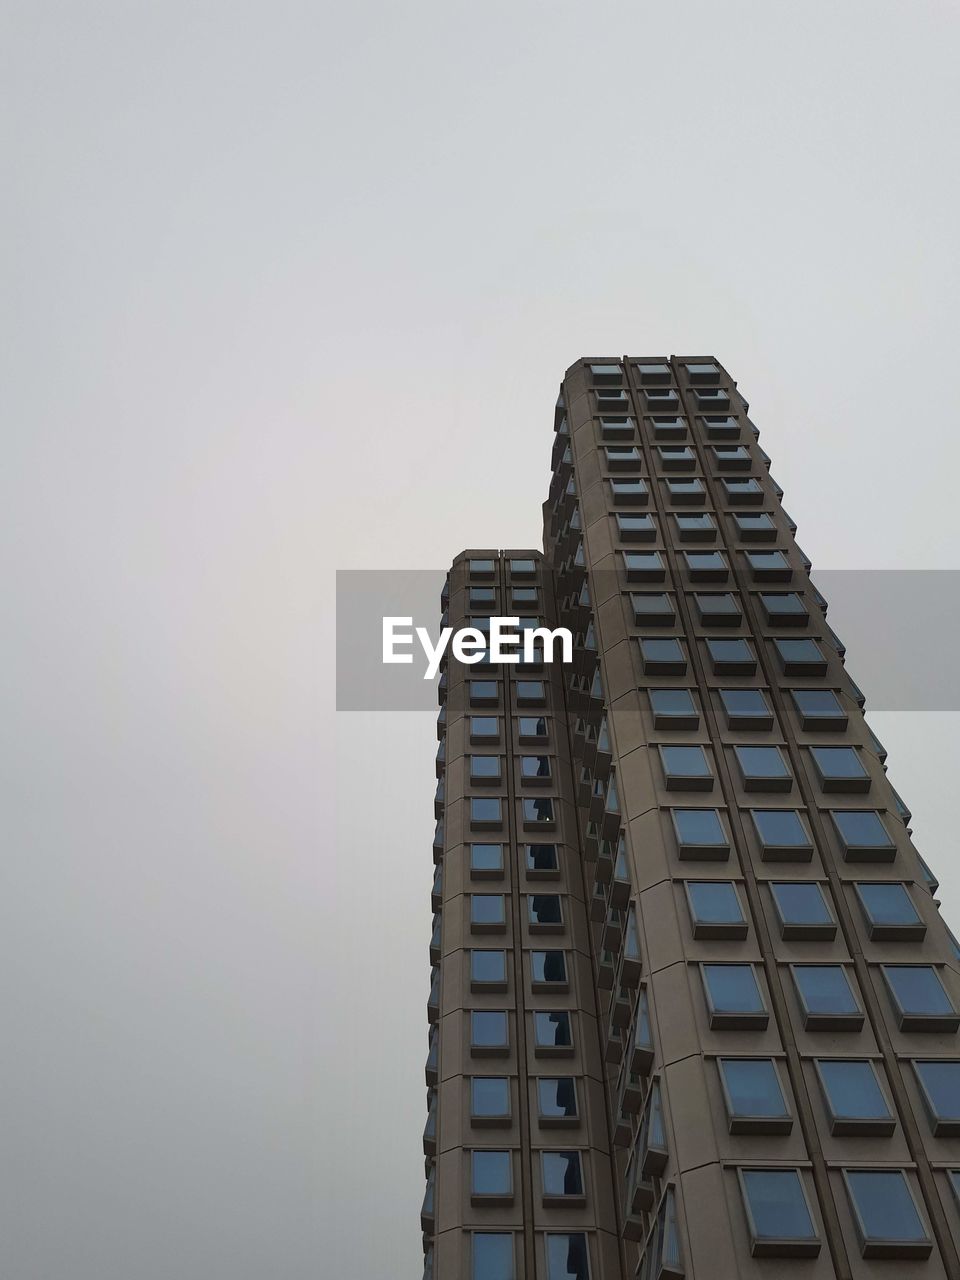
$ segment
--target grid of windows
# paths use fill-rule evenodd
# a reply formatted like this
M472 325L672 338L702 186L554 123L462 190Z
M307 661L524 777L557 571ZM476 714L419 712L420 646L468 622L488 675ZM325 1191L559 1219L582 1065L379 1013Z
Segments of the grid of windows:
M471 1073L463 1094L471 1126L507 1126L494 1146L471 1144L471 1196L484 1205L512 1194L521 1160L548 1216L534 1233L537 1276L626 1280L595 1239L594 1178L621 1196L630 1265L643 1280L684 1276L684 1203L670 1149L669 1088L656 1057L663 1033L703 1039L702 1068L733 1143L740 1134L759 1146L720 1145L722 1176L738 1188L743 1211L733 1239L754 1257L813 1257L836 1220L865 1257L921 1258L933 1250L924 1179L898 1167L902 1100L917 1108L929 1142L960 1135L960 1055L951 1048L960 1023L954 949L931 896L937 884L910 842L909 812L883 776L885 753L862 719L863 696L844 670L844 647L824 621L826 603L813 586L743 400L715 361L597 360L573 367L559 400L544 562L522 553L472 554L445 593L445 608L524 609L549 625L570 623L576 642L570 671L445 670L440 689L435 906L464 895L452 928L436 919L431 954L436 992L464 920L466 1052L445 1057L446 1018L431 1041L427 1083L460 1059ZM467 1256L476 1274L519 1275L520 1234L491 1226L471 1233ZM584 1090L583 1063L595 1052L594 1017L611 1083L614 1143L626 1147L624 1177L610 1161L584 1157L605 1141L600 1077ZM831 1184L825 1192L800 1156L807 1141L830 1146ZM532 1106L530 1138L515 1134L517 1087ZM444 1188L433 1176L429 1215L442 1211ZM437 1091L433 1092L429 1151L436 1151ZM533 1069L536 1081L516 1080L518 1059ZM775 1134L797 1144L784 1164ZM682 1107L674 1120L696 1144ZM457 987L443 977L444 1011Z

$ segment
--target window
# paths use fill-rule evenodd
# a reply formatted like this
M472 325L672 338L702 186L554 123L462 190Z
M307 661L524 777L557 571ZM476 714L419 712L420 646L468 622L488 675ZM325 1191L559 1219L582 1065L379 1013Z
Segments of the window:
M471 1154L471 1197L473 1201L479 1200L498 1203L509 1202L513 1198L511 1153L505 1150L474 1150Z
M927 1234L905 1175L902 1170L870 1169L845 1169L844 1177L860 1240L862 1256L866 1258L925 1258L932 1252L932 1243Z
M792 1119L787 1106L774 1060L767 1058L719 1058L718 1062L727 1110L730 1132L786 1133L792 1129Z
M560 895L554 894L534 894L528 896L528 919L531 930L549 931L554 932L561 930L563 926L563 919L561 899Z
M761 848L763 860L810 861L813 849L812 840L798 813L793 810L763 810L755 809L750 811L752 820Z
M729 853L729 841L716 809L673 809L671 814L681 858L726 860Z
M863 1024L864 1016L851 986L845 970L841 965L819 964L790 966L806 1030L860 1030Z
M951 1137L960 1136L960 1061L930 1060L916 1060L913 1064L934 1136Z
M658 440L685 440L687 426L685 418L677 416L655 416L648 420L653 429L654 438Z
M734 751L741 774L744 787L746 791L789 791L792 787L793 781L791 772L778 747L772 746L735 746Z
M601 416L601 435L603 440L634 439L634 423L632 419L626 416L613 417ZM598 406L602 409L627 407L627 398L625 393L622 389L614 392L597 392Z
M478 577L492 576L495 570L495 563L493 559L485 558L483 559L470 559L468 563L470 576Z
M730 405L728 392L721 388L710 388L695 391L698 407L706 409L728 409Z
M960 1017L954 1007L937 971L930 965L883 965L882 970L901 1031L938 1031L955 1032L960 1024Z
M471 844L470 849L470 858L471 874L474 878L489 877L500 877L503 872L503 848L501 844Z
M488 586L471 586L469 592L469 603L471 608L480 607L487 605L494 605L496 600L496 593L495 588Z
M762 593L759 598L769 624L775 626L805 626L810 618L801 596L795 593Z
M687 664L680 641L675 637L663 638L642 637L638 639L644 675L685 675Z
M729 575L729 569L725 558L721 552L683 552L687 569L692 581L725 581Z
M712 790L714 783L714 778L711 765L702 746L691 746L660 745L659 751L667 788L674 790Z
M733 446L714 446L713 451L716 468L721 471L730 471L749 470L751 466L751 457L748 449L740 444Z
M470 772L471 782L491 783L499 781L501 775L500 760L498 756L475 756L470 756Z
M501 801L500 797L470 797L470 813L471 825L476 828L487 827L498 827L502 825Z
M639 626L656 626L673 625L676 616L673 604L669 596L664 593L632 593L631 598L635 624Z
M524 828L543 827L551 826L555 823L553 800L549 798L528 799L522 799L522 811Z
M636 367L638 378L642 385L658 384L665 383L669 384L671 375L669 365L665 363L637 363Z
M509 569L512 576L517 577L535 576L536 572L536 563L534 559L530 558L512 558L509 562Z
M776 1256L795 1257L818 1256L821 1247L799 1171L795 1169L780 1169L763 1168L740 1170L741 1186L751 1240L751 1254L756 1257Z
M514 586L511 590L511 599L514 606L536 606L538 603L538 588L534 587L518 587Z
M619 537L625 541L653 541L656 536L656 526L651 515L644 513L616 513L616 518Z
M470 716L470 736L471 742L486 740L495 740L499 738L499 718L490 716Z
M735 886L731 881L685 881L685 889L695 938L730 938L741 939L747 937L747 924Z
M508 1047L508 1014L504 1011L485 1011L476 1010L471 1012L471 1047L474 1052L505 1052Z
M576 1121L578 1117L576 1082L573 1077L545 1077L539 1079L537 1083L538 1110L541 1124L550 1125Z
M676 1214L675 1194L672 1187L668 1186L663 1195L655 1223L647 1240L642 1262L642 1272L637 1272L638 1280L682 1280L684 1273Z
M523 755L521 759L521 778L528 783L545 783L550 781L551 777L550 759L546 756Z
M774 639L773 644L784 674L800 676L825 676L827 672L827 661L814 639Z
M541 1156L541 1166L544 1200L562 1199L567 1202L584 1199L584 1185L580 1151L542 1151Z
M646 482L641 478L623 479L610 479L611 491L614 503L620 505L644 505L648 502L649 494Z
M842 731L847 728L848 718L838 698L832 690L810 689L795 689L790 692L802 729L809 732Z
M773 541L776 537L776 525L770 514L763 512L761 513L738 513L733 515L733 519L737 532L743 541Z
M921 919L905 885L895 882L870 883L858 882L855 887L871 940L904 941L921 940L925 935L926 927Z
M546 1280L590 1280L590 1271L587 1240L585 1233L546 1233L545 1240L547 1271Z
M545 687L543 681L519 680L516 683L517 706L544 704L545 700Z
M545 739L548 735L547 720L543 717L533 717L521 716L518 721L519 729L519 738L522 743L540 739Z
M701 624L708 626L738 626L742 620L742 614L738 598L730 593L699 593L694 596Z
M685 480L670 480L666 482L669 495L674 505L701 505L705 503L706 492L702 482L698 477Z
M470 897L471 927L475 932L486 931L502 931L506 926L505 905L505 897L501 894L472 894Z
M824 791L843 791L862 792L870 789L870 778L860 758L858 751L852 747L811 747L810 751L813 758L821 786Z
M485 705L495 705L498 701L498 682L490 680L469 680L469 689L470 704L474 706Z
M542 1012L537 1010L534 1014L535 1045L538 1051L545 1052L568 1053L572 1051L573 1043L570 1012L564 1011Z
M624 445L620 446L606 445L604 449L607 466L610 471L639 469L641 464L641 454L636 445Z
M746 559L751 571L753 580L757 582L789 582L792 577L792 570L787 559L781 551L772 551L768 552L752 552L746 553Z
M756 658L750 645L745 639L706 639L706 645L711 661L714 674L721 675L753 675L756 669Z
M877 811L833 810L831 816L847 861L892 861L896 854L896 846Z
M594 385L599 386L620 386L622 382L622 372L619 364L609 363L591 363L589 366Z
M565 952L557 950L530 952L531 981L533 990L554 989L565 989L568 985L568 979Z
M527 874L532 876L536 875L547 876L559 873L559 864L557 846L553 844L526 844L525 849Z
M656 551L647 552L622 552L627 582L640 582L645 581L660 582L664 580L666 575L665 567L660 553Z
M781 936L786 939L832 939L836 934L837 926L820 885L814 882L771 882L770 887L780 926Z
M689 514L675 514L674 519L680 541L712 541L716 536L717 529L712 516L707 513L693 513Z
M700 383L708 383L719 380L720 370L714 362L687 362L685 366L691 384Z
M505 990L507 981L506 952L501 950L479 950L475 949L470 952L471 988L487 988Z
M760 690L750 689L720 689L719 694L726 716L728 726L731 730L744 731L750 730L761 731L773 729L773 715L764 695Z
M763 489L759 481L753 477L745 479L724 479L723 483L728 502L732 505L760 505L763 500Z
M895 1121L879 1083L873 1064L868 1060L846 1059L816 1059L816 1067L831 1125L831 1133L838 1135L865 1134L872 1135L888 1135L894 1132Z
M710 1025L714 1029L764 1029L768 1021L768 1014L753 966L749 964L710 964L701 965Z
M471 1078L471 1116L474 1121L487 1122L508 1119L511 1113L511 1105L509 1079L505 1077L493 1076L476 1076Z
M655 728L682 729L693 729L699 726L699 712L689 689L649 689L648 693Z
M689 471L695 468L695 456L689 446L658 446L658 451L662 468L671 471Z
M515 1280L513 1235L509 1233L474 1232L472 1236L471 1263L471 1280Z

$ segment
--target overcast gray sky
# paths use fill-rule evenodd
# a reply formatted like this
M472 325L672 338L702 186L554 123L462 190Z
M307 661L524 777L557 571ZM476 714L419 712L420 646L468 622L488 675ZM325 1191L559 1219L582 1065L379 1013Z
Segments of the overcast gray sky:
M582 353L714 353L740 378L807 552L819 567L956 567L959 8L946 0L687 3L417 0L350 4L190 0L7 0L0 11L2 176L2 770L0 1271L6 1280L300 1280L330 1275L382 1280L418 1276L434 728L426 713L332 715L331 618L334 568L441 568L463 545L537 545L548 475L551 409L561 371ZM917 844L943 878L945 914L960 923L960 879L955 842L956 716L889 714L870 717L890 751L890 776L915 811Z

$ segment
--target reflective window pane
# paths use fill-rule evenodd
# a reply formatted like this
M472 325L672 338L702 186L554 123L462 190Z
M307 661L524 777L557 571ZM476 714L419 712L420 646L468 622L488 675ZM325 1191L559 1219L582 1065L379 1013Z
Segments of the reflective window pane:
M789 1114L773 1059L720 1058L718 1062L722 1076L732 1120L786 1118Z
M869 1060L839 1059L818 1059L816 1065L828 1109L833 1119L838 1121L851 1120L859 1121L882 1120L893 1120L873 1065Z
M507 1116L510 1112L510 1099L509 1082L506 1077L488 1077L478 1076L471 1079L471 1115L480 1118L489 1118Z
M472 1179L472 1194L501 1196L510 1194L512 1187L512 1176L510 1152L493 1150L472 1151L471 1161Z
M539 1113L541 1117L551 1119L573 1119L578 1115L578 1111L575 1079L571 1077L561 1077L557 1078L541 1078L538 1082L538 1097Z
M928 1246L928 1237L909 1186L902 1170L845 1170L845 1177L864 1249L864 1256L896 1256L895 1252L882 1248L883 1244L901 1243ZM931 1250L925 1246L920 1252L923 1257Z
M534 1012L534 1021L536 1042L538 1046L547 1048L554 1047L567 1047L572 1046L572 1032L570 1014L565 1011L555 1011L551 1012Z
M545 1195L553 1197L582 1197L584 1190L580 1151L543 1151L541 1155L543 1190Z
M918 1060L913 1063L921 1087L921 1091L935 1133L944 1136L954 1136L960 1134L960 1061Z
M759 1244L792 1241L816 1241L816 1232L799 1173L796 1169L743 1169L741 1175L753 1240Z
M582 1233L563 1234L549 1233L545 1236L547 1264L547 1280L590 1280L590 1270L586 1235Z
M474 1232L472 1240L471 1258L472 1270L471 1280L515 1280L513 1238L511 1233L502 1233Z

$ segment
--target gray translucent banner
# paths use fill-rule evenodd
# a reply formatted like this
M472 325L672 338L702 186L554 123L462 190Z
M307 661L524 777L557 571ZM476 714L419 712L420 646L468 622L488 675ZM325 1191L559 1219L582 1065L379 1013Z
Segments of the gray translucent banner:
M865 694L867 707L877 710L960 711L960 662L956 651L960 632L960 570L835 570L815 572L815 586L829 603L827 622L844 646L847 672ZM427 661L418 643L406 647L415 660L410 665L385 665L382 659L382 618L412 617L412 627L424 626L435 644L439 630L445 570L350 570L337 572L337 709L342 711L375 710L437 710L436 681L422 679ZM657 590L656 586L638 584L633 591ZM770 590L790 590L789 586L775 585ZM603 587L593 580L599 597ZM720 585L702 590L724 590Z

